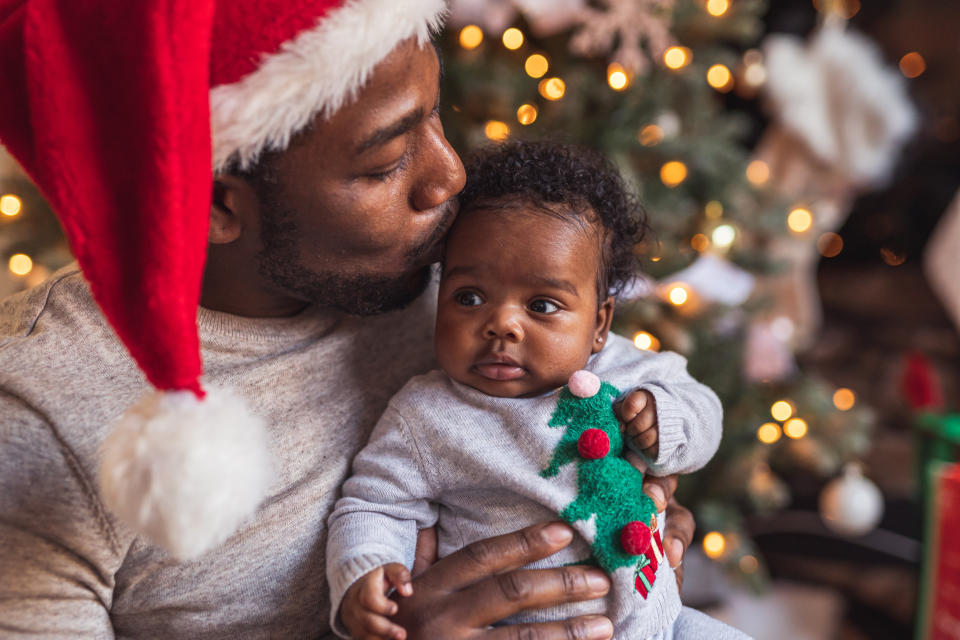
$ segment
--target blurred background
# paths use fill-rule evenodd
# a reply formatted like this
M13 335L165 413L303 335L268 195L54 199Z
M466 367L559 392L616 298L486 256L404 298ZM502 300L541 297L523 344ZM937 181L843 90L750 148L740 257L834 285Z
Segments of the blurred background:
M725 405L725 442L708 468L681 481L680 498L697 516L697 541L685 560L684 600L762 639L960 638L960 561L949 548L960 476L952 465L960 436L960 81L960 3L947 0L451 0L451 19L440 40L445 59L442 110L447 135L462 154L493 139L546 137L600 148L613 157L645 202L656 235L637 248L646 275L619 307L614 327L642 349L678 351L688 358L692 373L715 389ZM72 260L54 215L13 161L0 150L0 297L32 286Z

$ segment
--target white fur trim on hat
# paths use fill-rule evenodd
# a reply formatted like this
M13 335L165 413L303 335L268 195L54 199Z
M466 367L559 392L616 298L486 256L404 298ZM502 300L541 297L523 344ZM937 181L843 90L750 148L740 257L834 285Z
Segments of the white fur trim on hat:
M243 169L253 164L262 151L287 149L292 137L311 123L319 112L328 117L354 98L375 66L401 42L414 36L422 46L441 27L446 11L445 0L354 0L322 17L315 28L303 32L282 45L277 52L265 56L257 69L237 82L210 89L210 99L214 173L220 172L232 163Z

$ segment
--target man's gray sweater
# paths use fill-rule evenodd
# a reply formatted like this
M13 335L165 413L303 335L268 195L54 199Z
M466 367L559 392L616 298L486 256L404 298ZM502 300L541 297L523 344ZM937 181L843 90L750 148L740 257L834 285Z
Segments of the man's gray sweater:
M441 558L475 541L555 519L576 494L576 464L564 465L557 476L545 478L539 473L547 466L564 430L547 426L559 394L558 390L533 398L497 398L453 381L440 370L413 378L390 402L366 446L354 460L353 469L330 520L326 563L334 618L346 589L360 577L380 565L396 562L412 566L417 530L436 525ZM639 387L650 391L656 399L659 428L659 456L648 467L655 474L689 473L702 467L716 451L721 437L722 410L716 394L687 374L685 360L677 354L641 352L625 339L614 335L603 350L591 358L586 368L624 392ZM617 638L646 638L670 627L682 608L671 566L661 561L652 590L645 600L634 588L635 575L629 566L614 572L614 586L607 598L524 613L511 622L554 620L591 613L604 613L615 623ZM584 561L591 556L592 521L574 523L579 534L571 545L555 555L529 566L534 569Z
M412 376L432 367L433 296L428 293L405 311L360 320L312 307L290 318L246 318L200 309L198 317L206 384L237 389L269 426L269 446L277 465L274 483L256 515L222 545L192 562L179 562L128 529L105 508L97 492L101 445L115 420L150 387L93 302L88 285L74 266L58 273L43 285L0 302L0 638L151 638L231 639L318 638L329 634L324 557L326 521L353 456L361 448L390 397Z

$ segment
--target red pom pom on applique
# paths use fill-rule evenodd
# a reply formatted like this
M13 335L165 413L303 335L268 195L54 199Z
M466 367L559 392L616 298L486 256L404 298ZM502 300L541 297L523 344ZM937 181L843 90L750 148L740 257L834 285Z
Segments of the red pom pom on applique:
M621 533L621 545L626 552L631 555L642 555L650 548L651 540L651 531L649 527L643 523L638 521L633 521L624 526Z
M584 458L589 459L597 459L605 457L610 449L610 441L608 436L603 430L596 428L590 428L583 432L579 438L577 444L578 453Z

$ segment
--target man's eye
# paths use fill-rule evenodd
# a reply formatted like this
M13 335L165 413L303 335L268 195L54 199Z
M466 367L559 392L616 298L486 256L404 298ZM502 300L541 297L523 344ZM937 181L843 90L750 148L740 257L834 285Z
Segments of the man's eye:
M483 302L479 295L473 292L461 292L456 295L456 301L463 306L478 306Z
M541 314L551 314L559 311L559 306L551 301L543 299L538 299L530 303L529 307L531 311Z
M405 153L394 166L384 171L366 174L366 177L384 182L395 176L401 171L406 168L407 158Z

